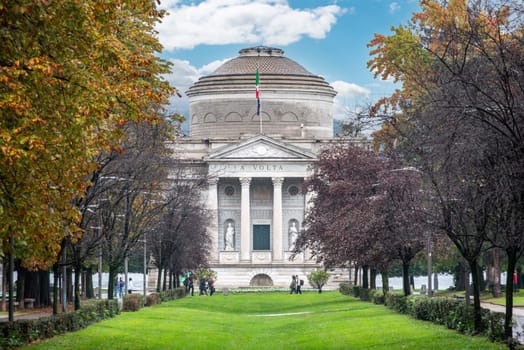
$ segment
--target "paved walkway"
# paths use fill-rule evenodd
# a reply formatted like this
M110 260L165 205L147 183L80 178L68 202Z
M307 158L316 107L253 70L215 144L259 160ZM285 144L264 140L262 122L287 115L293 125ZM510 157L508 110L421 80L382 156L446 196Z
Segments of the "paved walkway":
M524 344L524 307L513 307L513 338L517 339L520 344ZM505 306L497 305L491 303L481 302L481 307L496 312L505 313Z

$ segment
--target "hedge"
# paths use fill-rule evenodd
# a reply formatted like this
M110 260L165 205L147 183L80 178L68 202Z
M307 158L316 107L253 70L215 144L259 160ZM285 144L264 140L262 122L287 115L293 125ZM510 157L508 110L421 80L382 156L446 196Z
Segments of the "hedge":
M459 300L440 297L429 297L425 295L415 295L405 296L399 293L390 292L385 295L382 291L365 289L360 286L352 286L345 283L339 285L339 291L345 295L351 295L363 301L370 301L376 304L382 304L400 313L407 314L417 319L428 321L448 327L462 333L472 333L474 329L474 318L472 306L466 304L464 300ZM483 334L493 341L504 341L504 314L491 311L483 308L481 311Z
M430 297L423 295L411 295L407 297L399 294L392 293L388 293L386 299L386 306L399 312L408 314L417 319L424 320L443 325L462 333L472 333L474 330L474 322L473 307L466 304L464 300L457 300L448 298ZM493 341L504 341L504 314L485 309L481 309L481 314L483 334Z
M94 300L83 304L80 310L72 312L59 314L32 320L20 320L13 322L4 322L0 323L0 348L5 349L14 348L35 341L53 337L68 332L72 332L86 327L89 325L114 316L120 312L117 300Z

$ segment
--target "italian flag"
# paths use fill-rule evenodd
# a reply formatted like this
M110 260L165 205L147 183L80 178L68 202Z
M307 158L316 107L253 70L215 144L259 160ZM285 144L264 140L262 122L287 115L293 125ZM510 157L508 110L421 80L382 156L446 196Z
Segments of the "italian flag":
M256 71L256 75L255 84L256 90L257 108L257 115L261 114L260 113L260 104L259 95L260 91L259 80L259 72L257 67Z
M256 70L256 78L255 82L256 88L256 99L259 99L259 76L258 67Z

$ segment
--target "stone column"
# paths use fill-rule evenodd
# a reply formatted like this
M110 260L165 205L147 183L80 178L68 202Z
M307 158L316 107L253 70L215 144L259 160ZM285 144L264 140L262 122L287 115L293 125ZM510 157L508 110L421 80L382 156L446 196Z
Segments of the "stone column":
M282 228L282 185L285 178L277 177L272 178L273 184L273 231L273 260L282 260L283 249L282 244L283 237Z
M218 178L209 178L208 181L208 192L207 205L210 211L211 218L209 227L208 228L208 234L211 241L211 245L210 249L211 255L210 257L212 261L218 261L218 239L219 235L218 228Z
M250 260L251 244L251 236L250 231L251 227L250 212L250 186L251 178L247 177L239 178L241 185L241 235L240 242L241 240L240 251L240 259L245 261Z

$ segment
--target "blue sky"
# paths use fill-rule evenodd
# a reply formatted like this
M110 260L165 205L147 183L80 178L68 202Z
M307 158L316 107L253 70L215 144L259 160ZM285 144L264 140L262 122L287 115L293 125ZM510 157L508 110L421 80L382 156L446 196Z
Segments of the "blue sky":
M157 28L160 41L165 48L161 56L173 63L172 73L166 78L183 93L198 77L211 73L226 60L237 57L240 49L260 45L277 47L285 51L285 56L296 61L312 73L324 77L338 92L335 102L334 117L340 119L360 106L391 93L394 88L393 82L374 79L366 65L370 57L367 45L376 33L389 35L391 26L407 24L413 12L419 11L418 0L200 0L162 0L160 6L170 13ZM182 98L173 98L170 109L188 117L188 107L187 98L184 93Z

